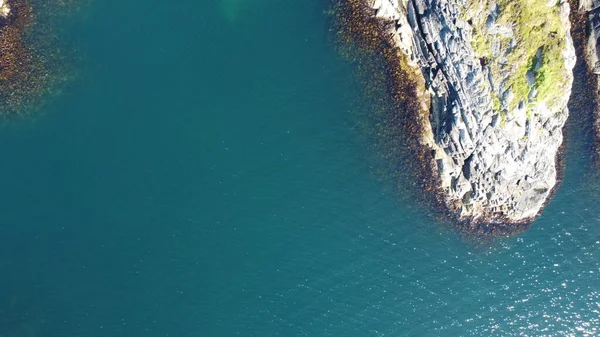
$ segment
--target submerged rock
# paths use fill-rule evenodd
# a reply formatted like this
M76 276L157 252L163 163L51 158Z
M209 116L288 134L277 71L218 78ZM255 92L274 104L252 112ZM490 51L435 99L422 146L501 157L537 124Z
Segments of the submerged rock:
M393 43L408 56L411 64L420 69L431 98L429 126L431 130L422 130L423 140L432 150L440 192L448 208L461 218L475 222L522 222L530 220L539 214L557 183L557 155L563 139L562 130L568 115L567 104L570 96L575 60L575 52L570 35L569 6L566 1L531 0L365 0L375 11L377 17L396 22L389 29Z

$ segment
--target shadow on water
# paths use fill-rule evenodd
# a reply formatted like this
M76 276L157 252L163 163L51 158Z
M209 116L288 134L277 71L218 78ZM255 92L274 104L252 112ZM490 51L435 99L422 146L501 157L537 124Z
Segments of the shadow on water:
M565 159L565 179L572 179L572 183L576 184L585 192L600 192L600 164L598 135L595 131L594 126L596 122L596 113L598 108L596 99L597 77L589 72L585 56L585 48L588 35L587 28L587 13L576 10L578 5L576 0L571 0L571 21L572 27L571 31L575 47L577 60L574 70L574 78L572 94L569 103L569 117L564 129L566 154ZM573 170L568 169L573 166Z

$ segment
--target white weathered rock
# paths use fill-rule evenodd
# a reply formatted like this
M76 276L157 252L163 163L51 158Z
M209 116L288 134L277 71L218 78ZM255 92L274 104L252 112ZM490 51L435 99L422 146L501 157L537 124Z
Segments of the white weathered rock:
M378 0L378 16L396 21L395 38L399 46L421 70L432 98L430 120L433 138L426 142L433 148L443 192L448 205L459 205L461 217L475 219L521 221L535 217L540 212L557 180L556 163L557 152L562 142L562 128L568 116L567 103L570 96L575 53L570 35L569 8L567 1L560 2L561 19L565 27L567 44L563 54L569 76L566 88L562 88L558 102L550 109L542 101L534 107L528 118L522 101L504 123L499 122L500 117L492 107L492 92L500 99L502 106L508 106L514 96L509 90L504 89L508 74L503 74L495 80L479 61L471 45L471 28L459 15L467 0L401 0ZM512 28L496 24L493 10L487 23L488 33L507 38L513 38ZM506 51L497 44L493 52L500 60L504 59ZM395 10L380 10L392 6Z
M10 12L10 8L8 3L4 0L0 0L0 16L5 17L7 17L8 16Z

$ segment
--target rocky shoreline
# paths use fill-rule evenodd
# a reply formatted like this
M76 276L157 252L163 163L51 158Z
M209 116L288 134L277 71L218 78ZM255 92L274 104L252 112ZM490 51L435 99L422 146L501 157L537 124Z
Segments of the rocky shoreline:
M575 53L570 34L569 5L564 1L553 4L535 1L538 6L519 6L518 1L412 0L361 0L372 9L371 15L388 24L384 27L390 43L405 56L405 62L417 71L426 87L421 99L428 102L428 120L420 125L420 141L431 164L431 172L438 198L450 213L469 225L494 224L498 227L528 223L540 213L558 183L557 160L562 142L562 130L568 115L567 105L571 90ZM527 25L506 19L515 16L515 12L528 21ZM541 11L544 22L535 20L536 11ZM542 27L530 32L526 28L537 24Z

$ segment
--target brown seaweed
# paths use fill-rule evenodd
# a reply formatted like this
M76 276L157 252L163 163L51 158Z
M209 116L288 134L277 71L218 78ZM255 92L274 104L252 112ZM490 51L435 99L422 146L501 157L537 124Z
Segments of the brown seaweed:
M65 83L67 79L72 78L71 72L72 66L68 61L73 61L65 56L66 49L56 36L53 25L46 19L45 12L49 10L48 5L56 5L57 10L64 10L65 6L60 6L56 2L64 3L62 0L48 1L6 0L10 7L10 12L8 16L0 21L0 116L5 119L17 116L27 115L38 110L52 93L58 91L59 84Z

